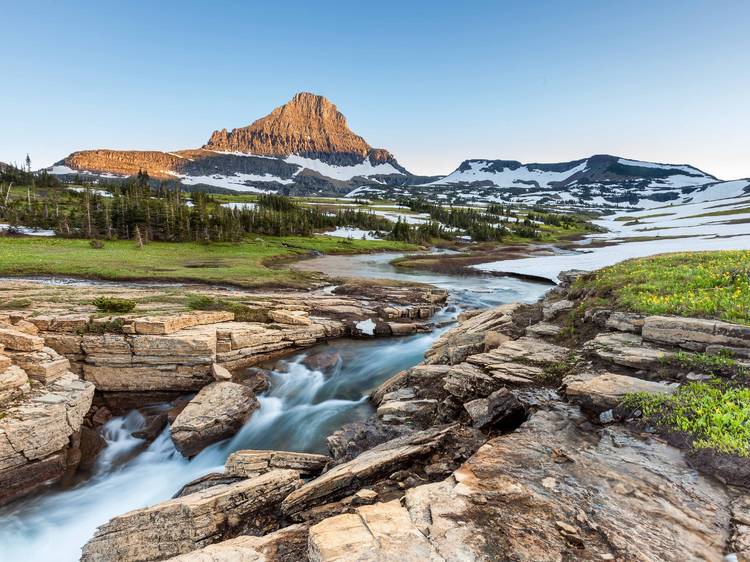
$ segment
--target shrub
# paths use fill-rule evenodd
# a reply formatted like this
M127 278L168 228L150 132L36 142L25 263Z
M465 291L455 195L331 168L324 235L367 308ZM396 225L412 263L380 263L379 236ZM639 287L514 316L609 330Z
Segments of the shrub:
M267 309L260 307L250 307L241 303L229 301L223 299L211 297L206 295L190 294L187 299L187 306L192 310L219 310L233 312L237 321L244 322L268 322L269 320Z
M103 312L114 313L126 313L131 311L135 308L136 304L133 300L110 297L97 297L93 302L97 309Z

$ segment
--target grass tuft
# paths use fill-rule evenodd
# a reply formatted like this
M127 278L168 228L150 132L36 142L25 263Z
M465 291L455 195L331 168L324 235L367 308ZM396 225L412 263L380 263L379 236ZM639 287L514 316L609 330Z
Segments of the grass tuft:
M661 429L684 432L692 438L692 446L696 449L710 448L722 453L746 457L750 456L750 389L733 387L717 380L706 382L696 382L683 385L672 395L658 395L643 393L629 395L624 402L627 407L640 409L645 420Z

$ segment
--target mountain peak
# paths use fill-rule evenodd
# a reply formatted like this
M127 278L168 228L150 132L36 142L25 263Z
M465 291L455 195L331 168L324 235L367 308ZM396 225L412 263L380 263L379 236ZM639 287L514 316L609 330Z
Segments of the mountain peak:
M274 109L269 115L257 120L248 126L228 131L224 129L213 133L204 148L224 152L238 152L264 156L285 157L293 154L322 160L339 165L347 165L361 162L368 158L374 163L389 161L393 157L385 150L375 150L362 138L349 129L346 119L333 103L323 96L307 92L299 92L290 101Z

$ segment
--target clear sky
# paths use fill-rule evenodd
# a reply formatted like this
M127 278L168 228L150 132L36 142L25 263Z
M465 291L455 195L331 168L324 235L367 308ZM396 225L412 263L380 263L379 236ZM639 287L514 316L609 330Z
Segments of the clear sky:
M742 0L453 1L305 2L77 1L4 1L0 10L0 160L20 162L30 152L34 168L50 164L75 150L91 148L172 149L200 147L215 128L244 126L285 102L298 90L327 95L347 117L351 128L372 145L389 149L409 171L427 174L448 173L466 158L499 158L535 162L566 161L602 152L657 162L689 163L726 180L750 176L750 1Z

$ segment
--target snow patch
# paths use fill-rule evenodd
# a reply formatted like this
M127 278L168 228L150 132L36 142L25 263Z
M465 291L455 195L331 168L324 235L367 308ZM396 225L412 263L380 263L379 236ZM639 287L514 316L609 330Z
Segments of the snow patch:
M390 174L397 174L401 175L403 174L389 163L373 165L368 158L361 163L349 166L338 166L326 163L316 159L307 158L297 155L289 155L284 161L319 173L324 176L334 179L345 181L350 180L357 176L367 177L371 175Z
M374 334L374 330L376 326L375 322L371 318L366 320L357 322L355 325L357 329L361 334L373 336Z
M369 231L348 227L343 227L339 226L335 230L323 233L318 233L318 235L323 235L343 238L354 239L377 240L381 240L373 231Z

